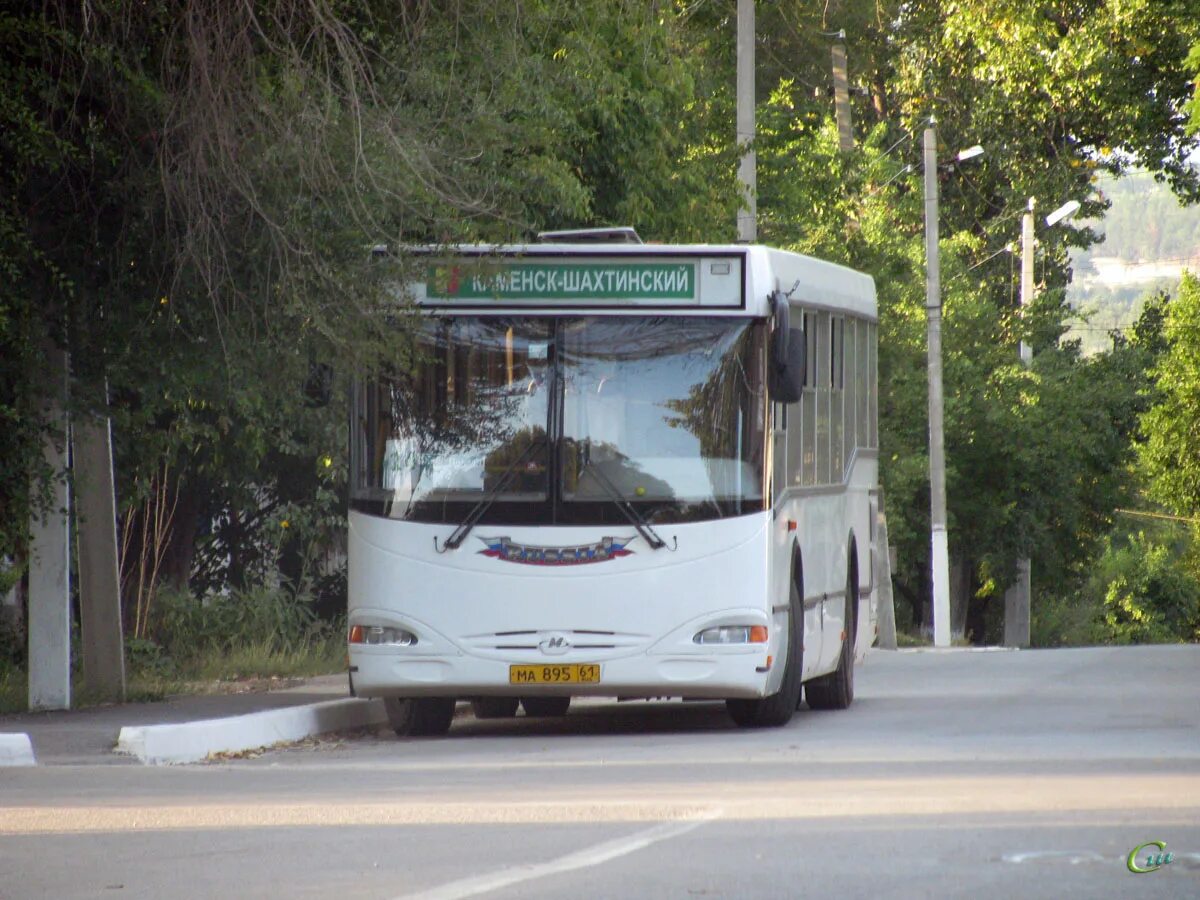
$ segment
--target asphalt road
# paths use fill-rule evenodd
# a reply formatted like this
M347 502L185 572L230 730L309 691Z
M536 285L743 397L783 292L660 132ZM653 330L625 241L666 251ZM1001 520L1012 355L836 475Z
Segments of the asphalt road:
M457 721L446 739L401 741L387 734L330 739L245 759L176 768L86 765L0 770L0 898L147 897L517 898L758 897L1200 897L1200 645L1050 651L873 653L858 671L858 699L848 712L800 712L785 729L746 732L732 727L719 704L581 704L561 720ZM1130 850L1149 841L1164 841L1174 860L1156 871L1134 875L1125 865Z

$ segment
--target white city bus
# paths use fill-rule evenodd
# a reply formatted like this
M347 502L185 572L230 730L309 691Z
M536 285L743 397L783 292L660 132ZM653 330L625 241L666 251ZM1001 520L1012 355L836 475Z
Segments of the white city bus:
M392 727L401 735L445 733L458 699L471 699L477 716L563 715L573 697L720 699L740 726L784 725L805 696L811 709L844 708L853 700L853 670L876 635L873 547L877 481L876 301L872 278L834 264L762 246L582 243L587 235L567 234L547 243L429 251L421 280L403 291L420 310L413 351L404 365L353 386L349 534L349 655L352 689L360 696L385 698Z

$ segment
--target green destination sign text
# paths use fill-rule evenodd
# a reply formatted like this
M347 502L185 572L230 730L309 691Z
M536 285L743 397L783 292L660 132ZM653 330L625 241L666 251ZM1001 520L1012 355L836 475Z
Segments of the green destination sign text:
M516 263L487 271L450 264L430 266L427 273L426 295L431 299L560 300L622 299L695 300L695 267L693 263L614 263Z

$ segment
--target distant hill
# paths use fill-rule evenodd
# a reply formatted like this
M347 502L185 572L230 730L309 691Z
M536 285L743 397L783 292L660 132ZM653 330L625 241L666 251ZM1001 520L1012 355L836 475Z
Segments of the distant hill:
M1092 352L1110 347L1109 330L1128 327L1138 316L1144 296L1161 289L1173 292L1184 269L1200 272L1200 207L1182 207L1167 186L1156 183L1150 174L1137 172L1120 179L1107 179L1099 186L1112 205L1103 221L1090 224L1105 235L1105 240L1086 251L1072 251L1073 280L1066 293L1073 307L1089 314L1089 321L1072 329L1072 335L1081 338L1085 351Z

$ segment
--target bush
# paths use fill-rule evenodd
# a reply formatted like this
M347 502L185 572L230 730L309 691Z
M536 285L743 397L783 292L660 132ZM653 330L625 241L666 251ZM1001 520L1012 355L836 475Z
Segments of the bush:
M210 654L227 654L236 649L254 647L265 653L294 653L303 650L316 641L322 641L339 626L318 620L314 611L312 598L305 594L298 594L285 587L258 586L198 599L187 592L162 590L156 600L156 619L153 631L157 644L171 657L182 660Z
M1103 642L1121 644L1183 641L1200 639L1200 583L1185 567L1175 548L1148 538L1143 531L1131 536L1126 546L1115 547L1109 542L1082 591L1084 604L1099 605L1102 611L1099 637Z
M1066 596L1047 594L1039 594L1031 610L1031 647L1043 647L1084 646L1104 643L1104 613L1103 604L1081 594Z

